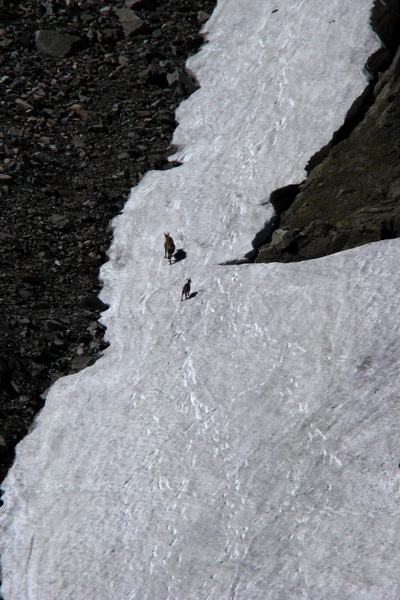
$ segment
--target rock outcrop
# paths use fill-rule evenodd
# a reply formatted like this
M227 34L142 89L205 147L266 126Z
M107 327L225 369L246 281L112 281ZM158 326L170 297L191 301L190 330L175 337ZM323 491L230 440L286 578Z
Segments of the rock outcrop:
M396 52L400 18L400 3L396 0L384 4L376 2L372 16L372 24L384 43L384 48L371 58L367 67L381 69L386 67L388 58L394 57L387 69L376 76L376 80L365 93L358 103L358 125L351 129L348 122L357 119L357 111L353 111L341 130L335 134L329 148L325 148L311 159L307 168L309 174L305 181L298 185L298 194L295 185L275 191L270 197L276 211L274 229L267 243L259 247L255 262L295 262L324 256L371 242L398 237L400 233L400 51ZM289 193L293 187L296 192L295 196Z

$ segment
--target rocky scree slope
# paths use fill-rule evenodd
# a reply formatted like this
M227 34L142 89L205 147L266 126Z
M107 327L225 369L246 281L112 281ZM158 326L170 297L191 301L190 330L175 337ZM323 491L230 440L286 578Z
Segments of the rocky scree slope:
M13 460L15 444L26 434L36 413L43 406L45 391L57 377L78 371L96 359L104 347L104 329L98 320L100 312L106 308L97 297L100 286L98 275L111 240L110 220L122 209L131 187L136 185L146 171L174 167L168 161L177 105L198 87L184 68L187 57L196 52L204 41L198 31L214 9L215 0L43 0L22 0L18 2L0 2L0 183L0 303L2 318L0 322L0 363L0 477L2 481Z

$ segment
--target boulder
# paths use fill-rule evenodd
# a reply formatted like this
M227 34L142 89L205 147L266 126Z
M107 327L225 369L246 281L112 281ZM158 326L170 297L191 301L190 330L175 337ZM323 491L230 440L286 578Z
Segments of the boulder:
M134 34L139 33L144 30L146 25L144 21L133 11L130 8L124 7L115 10L123 29L125 36L128 37Z
M197 19L200 24L204 24L205 23L209 20L210 16L211 15L204 11L199 11L197 14Z
M167 74L167 79L169 87L176 93L183 96L186 92L190 94L199 89L199 86L195 80L189 75L185 69L179 69Z
M265 245L261 248L256 262L273 262L279 259L285 251L291 255L290 250L295 241L293 234L289 230L278 229L273 232L270 243Z
M51 30L38 30L35 35L35 43L38 51L44 54L55 57L63 57L68 56L77 50L85 46L85 42L83 38L73 35L61 33Z

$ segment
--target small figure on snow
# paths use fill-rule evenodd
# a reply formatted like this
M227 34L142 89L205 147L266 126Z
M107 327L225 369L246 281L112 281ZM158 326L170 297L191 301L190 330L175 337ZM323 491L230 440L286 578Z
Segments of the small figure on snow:
M171 264L171 260L173 255L175 251L175 245L173 239L170 235L169 232L168 233L164 233L165 238L164 245L165 253L164 258L168 258L170 264Z
M183 298L184 295L186 300L188 298L190 294L191 284L191 280L192 279L188 278L182 289L181 302Z

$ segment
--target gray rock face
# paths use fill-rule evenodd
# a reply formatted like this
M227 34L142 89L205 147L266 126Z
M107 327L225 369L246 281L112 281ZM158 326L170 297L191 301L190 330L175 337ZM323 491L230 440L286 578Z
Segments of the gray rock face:
M84 44L83 39L77 36L68 34L58 33L57 31L47 30L39 30L36 32L35 41L36 47L38 51L49 56L56 57L65 57L73 53L78 48Z

